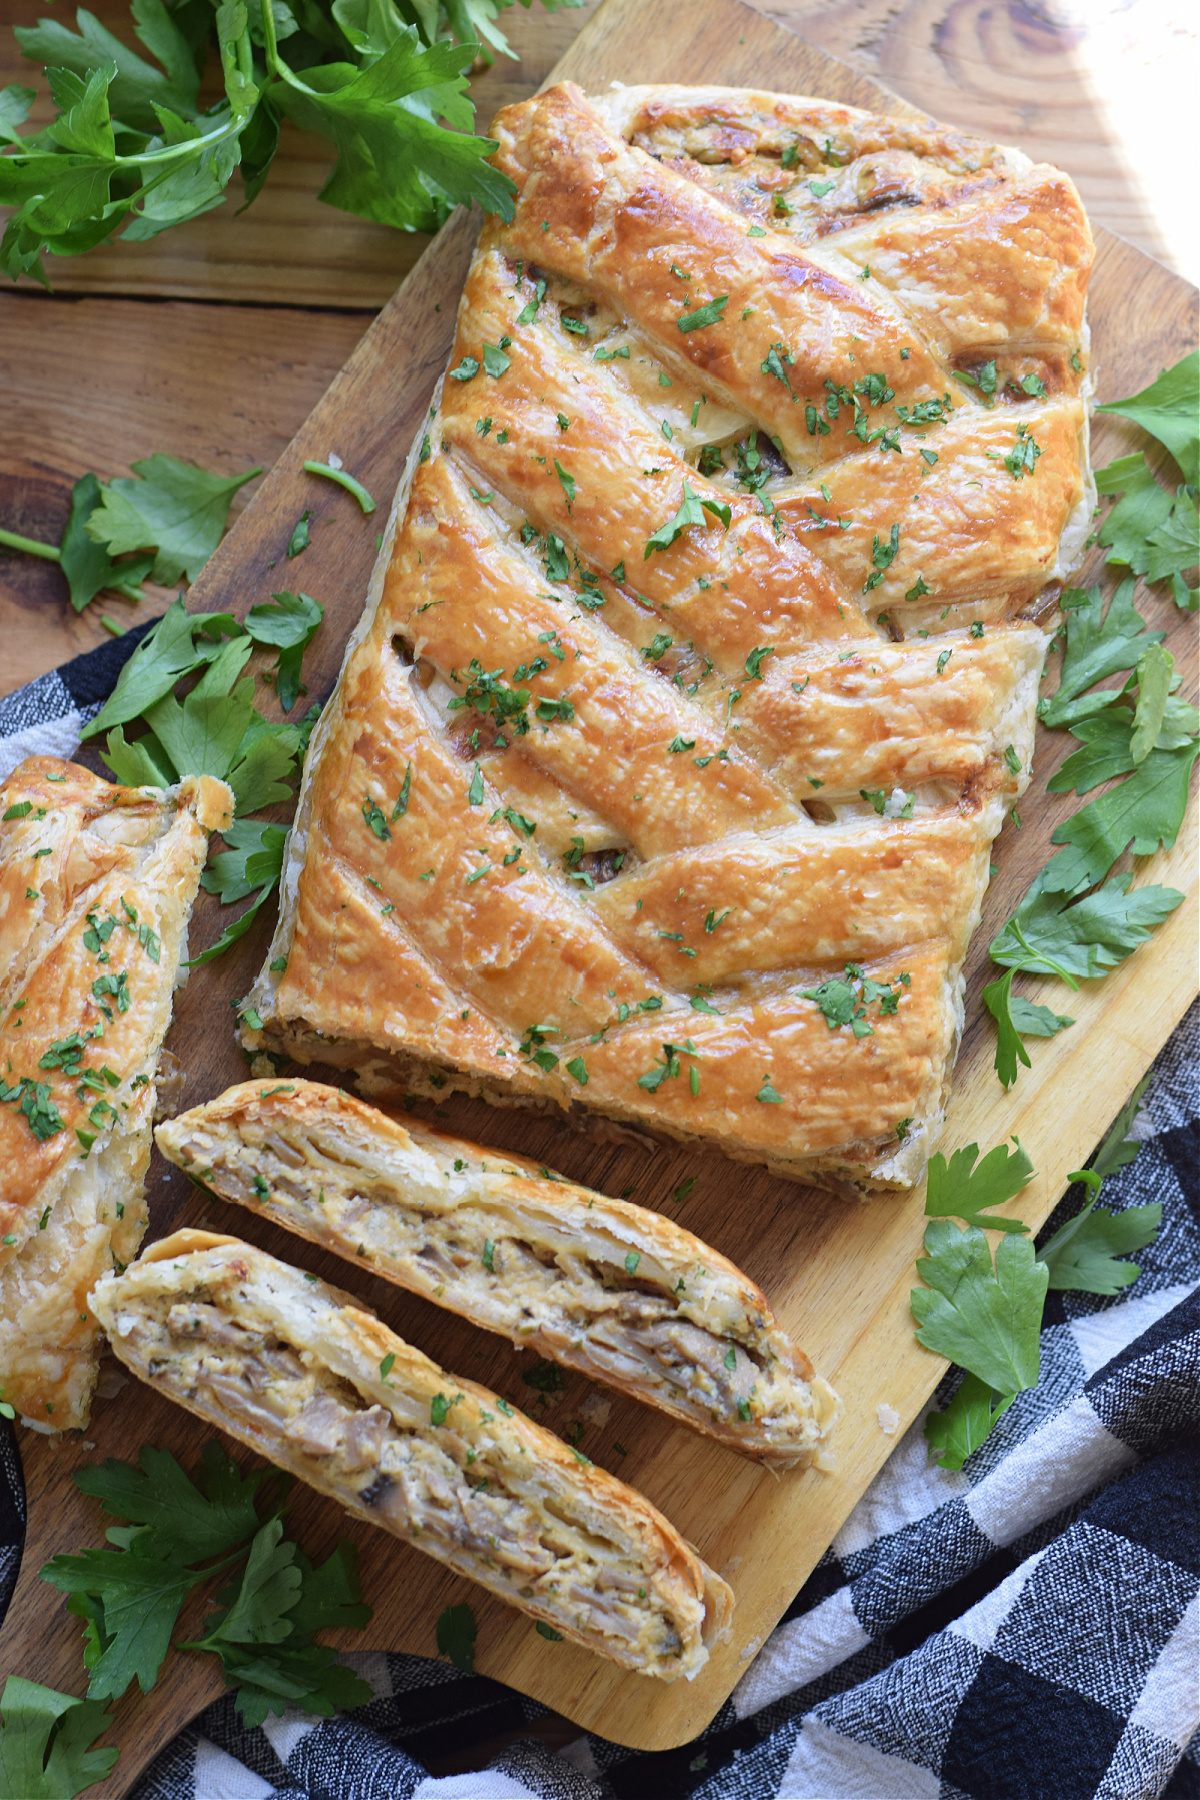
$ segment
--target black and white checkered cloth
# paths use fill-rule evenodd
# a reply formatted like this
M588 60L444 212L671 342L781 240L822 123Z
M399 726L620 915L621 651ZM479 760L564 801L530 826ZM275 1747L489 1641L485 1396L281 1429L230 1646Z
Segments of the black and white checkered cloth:
M1194 1007L1159 1059L1136 1132L1145 1142L1136 1160L1105 1183L1109 1208L1161 1201L1164 1221L1136 1283L1115 1299L1052 1292L1045 1308L1040 1386L1019 1396L960 1474L930 1465L920 1419L909 1430L707 1732L686 1748L645 1755L585 1735L555 1754L532 1736L519 1737L481 1772L433 1777L426 1767L530 1726L546 1709L498 1683L411 1655L349 1656L375 1697L352 1714L324 1721L294 1711L254 1731L242 1729L228 1697L212 1706L163 1752L136 1788L136 1800L685 1800L1200 1800L1200 1759L1190 1747L1200 1716L1200 1006ZM71 756L82 721L95 713L131 646L126 638L35 683L0 704L0 771L37 750ZM14 1580L23 1508L11 1439L0 1443L0 1604ZM1084 1201L1073 1189L1044 1229L1048 1236ZM950 1375L931 1404L943 1405L954 1387Z

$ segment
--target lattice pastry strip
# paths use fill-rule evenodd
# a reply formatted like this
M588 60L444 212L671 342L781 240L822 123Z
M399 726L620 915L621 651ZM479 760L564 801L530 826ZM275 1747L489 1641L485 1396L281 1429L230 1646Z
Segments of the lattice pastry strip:
M487 224L464 290L452 367L406 473L366 614L310 753L275 944L253 999L264 1023L246 1042L351 1066L378 1065L420 1093L461 1086L491 1098L596 1111L720 1147L790 1174L868 1187L916 1180L939 1126L960 1020L961 964L983 900L992 839L1027 779L1045 632L1017 609L1048 610L1086 526L1086 222L1065 176L958 134L802 100L704 90L618 90L599 103L563 86L499 117L497 159L519 188L513 222Z

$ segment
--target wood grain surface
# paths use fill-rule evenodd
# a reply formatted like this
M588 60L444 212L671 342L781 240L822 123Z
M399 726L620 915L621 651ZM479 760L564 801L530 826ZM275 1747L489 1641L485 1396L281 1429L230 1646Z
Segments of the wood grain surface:
M582 1446L594 1460L642 1488L731 1580L738 1602L733 1635L696 1682L670 1688L615 1672L580 1650L538 1638L529 1624L412 1551L307 1492L296 1495L291 1525L311 1554L323 1554L340 1533L358 1541L373 1623L345 1646L434 1652L433 1622L445 1605L469 1600L479 1622L477 1666L609 1737L657 1750L686 1741L713 1715L897 1439L881 1431L876 1407L891 1405L904 1427L917 1414L945 1365L915 1344L907 1304L923 1227L921 1195L855 1207L702 1151L600 1147L554 1123L456 1098L434 1114L455 1130L544 1160L574 1178L660 1209L732 1256L768 1290L782 1320L848 1402L836 1473L774 1477L618 1398L604 1427L589 1426ZM1006 1096L991 1071L994 1037L977 998L989 971L985 945L1050 854L1049 834L1077 802L1043 789L1074 740L1042 732L1021 832L1007 826L995 850L999 869L968 966L968 1024L944 1147L1020 1134L1040 1171L1017 1207L1032 1225L1045 1218L1195 993L1195 833L1147 864L1144 876L1189 889L1189 901L1127 965L1069 999L1057 983L1034 983L1077 1018L1073 1029L1031 1049L1035 1065ZM317 498L328 521L287 577L325 603L330 613L306 666L316 695L329 691L374 560L376 521L302 474L303 458L335 451L384 503L450 345L454 302L470 250L470 221L449 226L378 319L257 491L192 593L191 606L244 610L270 593L294 518ZM565 58L563 71L594 87L614 76L769 84L896 111L903 104L733 0L608 0ZM36 1574L51 1552L100 1540L100 1517L69 1483L70 1470L103 1454L127 1455L147 1437L192 1460L207 1432L149 1391L131 1384L96 1407L88 1445L22 1436L31 1523L16 1596L0 1636L0 1666L78 1693L82 1685L77 1624ZM492 1385L557 1430L577 1416L587 1385L576 1377L543 1413L510 1347L307 1247L236 1209L204 1201L156 1158L149 1191L154 1236L187 1221L232 1230L350 1287L397 1329L450 1368ZM1102 231L1090 306L1103 393L1134 392L1193 343L1195 295L1185 283ZM265 924L182 992L170 1041L190 1072L189 1102L201 1101L246 1073L228 1006L244 992L268 941ZM150 1696L126 1695L110 1736L124 1748L116 1774L94 1793L115 1800L149 1758L220 1685L206 1659L173 1658ZM1156 595L1145 599L1157 623L1168 628L1192 698L1196 687L1191 625ZM1135 446L1135 432L1108 418L1095 431L1099 464ZM206 896L198 910L193 942L216 935L219 908Z

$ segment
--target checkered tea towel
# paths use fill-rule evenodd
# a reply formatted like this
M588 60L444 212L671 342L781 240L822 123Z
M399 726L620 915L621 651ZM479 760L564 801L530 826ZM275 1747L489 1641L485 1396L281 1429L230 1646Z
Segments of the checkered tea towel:
M646 1755L585 1735L553 1754L528 1730L546 1709L494 1681L411 1655L348 1656L374 1696L352 1714L323 1721L294 1711L248 1732L225 1697L180 1734L136 1785L136 1800L717 1800L1200 1800L1200 1761L1190 1747L1200 1709L1200 1005L1160 1055L1135 1134L1145 1140L1137 1159L1105 1184L1109 1208L1161 1201L1164 1221L1135 1284L1116 1298L1050 1293L1043 1326L1041 1383L1018 1397L987 1441L956 1475L930 1465L920 1418L908 1431L711 1726L688 1747ZM0 702L0 770L41 749L71 756L82 724L102 703L131 644L124 638ZM0 1445L0 1602L12 1590L24 1505L11 1437ZM434 1776L428 1771L506 1734L514 1740L480 1772ZM1074 1188L1044 1229L1047 1237L1084 1203ZM949 1375L931 1405L944 1406L958 1377Z

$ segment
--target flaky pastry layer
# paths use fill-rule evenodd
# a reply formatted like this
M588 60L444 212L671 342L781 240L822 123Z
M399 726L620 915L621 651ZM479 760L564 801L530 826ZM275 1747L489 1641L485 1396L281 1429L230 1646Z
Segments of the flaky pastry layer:
M150 1153L158 1064L209 834L232 817L232 796L224 783L200 776L168 790L111 786L70 762L41 756L23 762L0 788L0 1343L0 1396L38 1430L59 1431L86 1425L97 1371L99 1332L86 1297L100 1275L133 1259L147 1223L143 1184Z
M247 1046L359 1069L428 1097L455 1086L496 1101L596 1113L811 1179L864 1191L918 1181L940 1128L960 1027L962 962L988 880L991 841L1028 780L1045 619L1081 549L1088 522L1086 287L1093 247L1078 195L1062 173L933 123L883 118L809 99L721 89L619 88L596 100L567 83L498 116L496 162L517 188L513 220L486 223L465 285L451 367L412 455L338 689L314 735L289 853L280 926L255 992ZM854 986L861 1012L831 1003L831 983Z
M661 1410L701 1433L775 1468L806 1466L824 1449L842 1410L840 1400L779 1328L763 1293L720 1253L656 1213L578 1186L524 1161L442 1133L413 1120L403 1124L337 1089L311 1082L266 1083L247 1082L157 1128L158 1146L198 1183L494 1332Z
M185 1230L156 1244L123 1274L101 1279L91 1299L117 1356L142 1379L365 1519L411 1544L572 1640L629 1669L668 1681L695 1675L707 1660L708 1646L729 1624L733 1594L649 1502L487 1389L444 1372L344 1293L233 1238Z

